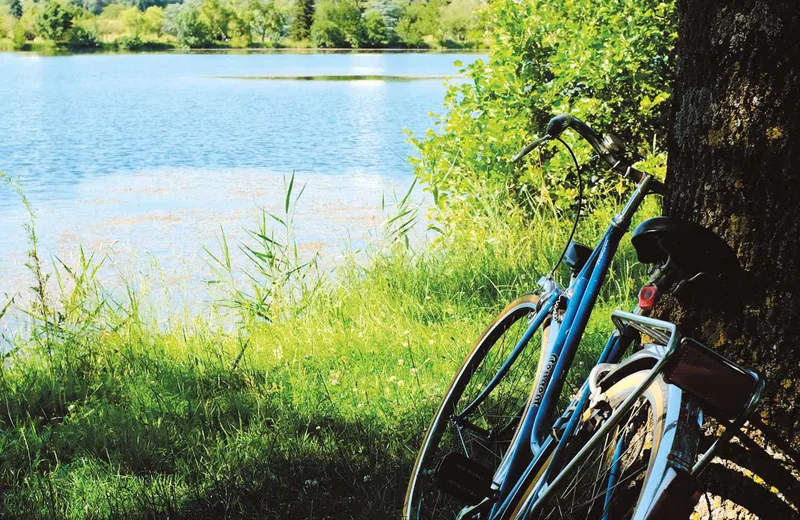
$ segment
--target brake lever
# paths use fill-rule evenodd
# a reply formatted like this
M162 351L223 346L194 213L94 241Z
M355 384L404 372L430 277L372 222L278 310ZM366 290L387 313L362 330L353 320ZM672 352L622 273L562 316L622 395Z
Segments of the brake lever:
M548 141L557 138L578 119L568 114L562 114L554 117L548 122L545 135L541 138L528 145L512 158L512 162L517 162L539 146Z
M545 134L542 138L536 140L525 147L512 158L512 162L516 163L517 162L529 154L529 153L542 144L552 139L552 138L549 134Z

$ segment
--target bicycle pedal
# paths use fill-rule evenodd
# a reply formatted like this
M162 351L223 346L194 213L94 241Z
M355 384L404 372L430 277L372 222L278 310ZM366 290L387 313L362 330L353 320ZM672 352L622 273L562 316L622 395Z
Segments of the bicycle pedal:
M451 452L442 459L435 470L434 483L443 491L468 504L477 504L493 495L492 482L493 471L488 468L458 452Z

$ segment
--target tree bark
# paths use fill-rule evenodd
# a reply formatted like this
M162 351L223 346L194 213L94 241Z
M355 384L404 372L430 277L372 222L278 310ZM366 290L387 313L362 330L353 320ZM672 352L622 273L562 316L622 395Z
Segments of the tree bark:
M722 312L712 307L700 308L668 299L662 314L680 324L685 334L691 334L735 360L760 372L767 380L767 389L758 412L763 428L788 443L787 451L800 450L800 3L796 0L677 0L681 19L677 49L678 57L671 132L669 138L669 158L664 213L704 225L721 235L737 254L752 283L740 290L747 292L744 308ZM788 463L799 464L789 456Z

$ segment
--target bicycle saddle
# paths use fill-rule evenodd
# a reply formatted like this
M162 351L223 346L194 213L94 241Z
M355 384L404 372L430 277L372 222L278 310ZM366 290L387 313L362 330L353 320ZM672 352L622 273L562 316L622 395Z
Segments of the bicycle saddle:
M700 273L704 273L717 278L740 275L742 271L735 253L717 234L702 226L675 218L662 216L645 220L634 231L630 240L636 250L639 262L647 264L663 264L669 259L682 271L686 278L690 278Z

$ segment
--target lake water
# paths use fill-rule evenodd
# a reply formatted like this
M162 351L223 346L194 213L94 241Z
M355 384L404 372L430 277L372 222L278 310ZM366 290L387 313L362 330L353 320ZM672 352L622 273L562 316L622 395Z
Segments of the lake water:
M81 243L94 250L111 251L123 269L140 269L143 260L155 262L191 286L203 277L202 245L213 245L221 225L236 237L262 207L275 211L282 204L283 178L293 171L309 186L298 208L298 237L307 249L335 249L345 237L362 241L380 225L380 202L384 193L405 190L412 178L405 128L421 133L431 126L430 112L441 112L445 87L443 78L406 81L363 80L323 81L240 79L234 77L269 75L392 75L431 76L456 75L455 60L467 63L480 56L472 54L380 53L135 54L125 55L99 54L46 57L30 54L0 53L0 170L19 179L37 214L37 226L45 254L70 259ZM13 293L26 285L23 265L26 248L22 227L25 215L12 189L0 188L0 293Z

